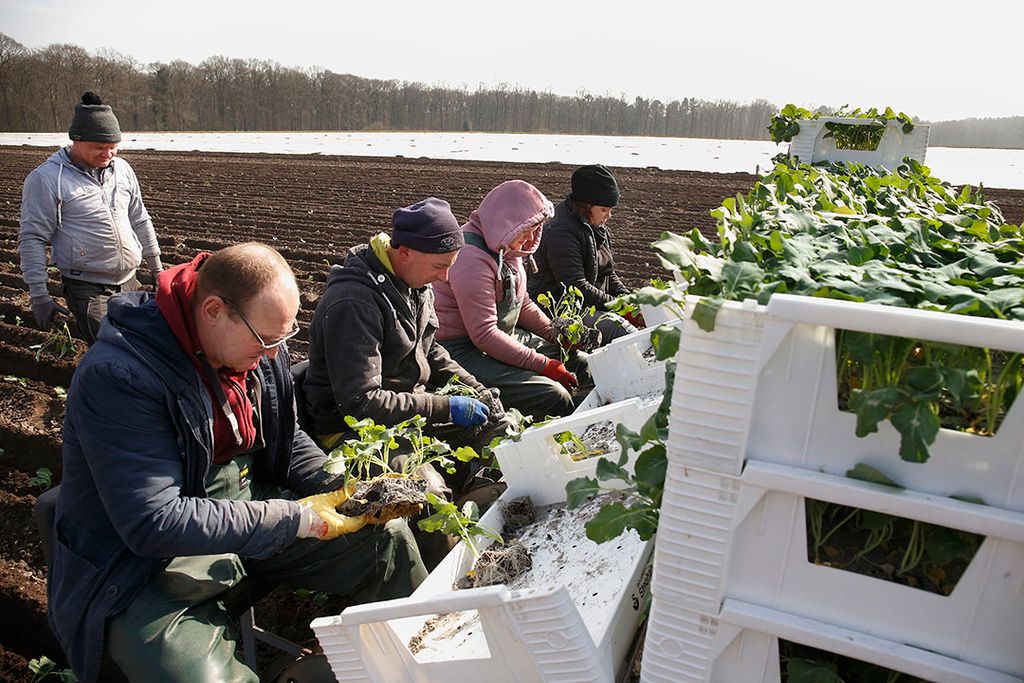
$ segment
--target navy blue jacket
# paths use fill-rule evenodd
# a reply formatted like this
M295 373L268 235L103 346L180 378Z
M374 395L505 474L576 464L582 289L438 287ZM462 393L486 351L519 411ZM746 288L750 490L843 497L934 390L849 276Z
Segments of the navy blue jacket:
M211 464L213 403L195 368L177 342L151 294L140 292L113 297L96 343L80 362L69 390L63 435L63 472L55 519L53 562L48 579L49 621L78 679L86 683L97 679L103 652L105 619L124 610L148 578L177 556L234 553L242 557L264 558L275 554L296 539L301 507L289 500L237 501L206 498L205 481ZM272 360L263 356L256 370L262 387L262 425L266 449L254 462L253 477L303 496L337 487L338 479L322 470L325 455L296 424L293 387L285 348Z

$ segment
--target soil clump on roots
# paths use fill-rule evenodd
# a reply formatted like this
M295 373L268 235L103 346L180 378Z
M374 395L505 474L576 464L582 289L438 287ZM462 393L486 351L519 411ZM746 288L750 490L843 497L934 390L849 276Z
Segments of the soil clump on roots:
M382 476L359 484L354 494L338 508L339 513L352 517L365 515L376 519L392 519L398 517L409 517L418 513L426 503L426 482L421 479L402 477Z

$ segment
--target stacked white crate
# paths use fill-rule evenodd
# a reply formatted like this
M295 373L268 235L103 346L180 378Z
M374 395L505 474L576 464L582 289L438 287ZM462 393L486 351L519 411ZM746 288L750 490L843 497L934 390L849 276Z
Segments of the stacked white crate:
M640 542L637 554L623 557L616 570L624 580L624 591L596 623L585 622L565 586L588 581L594 567L572 564L568 552L563 583L513 591L502 585L453 591L452 585L473 566L473 555L460 541L410 597L347 608L341 615L316 619L311 625L338 682L385 683L410 680L420 683L449 683L462 677L498 683L611 683L622 671L639 623L639 607L647 589L652 542ZM565 484L578 477L594 477L598 458L574 461L554 438L557 433L568 430L580 433L590 424L608 419L638 432L658 404L632 399L563 418L525 431L519 441L502 443L495 451L509 488L479 521L490 529L503 529L503 505L516 497L529 496L536 506L566 501ZM458 644L439 658L421 660L407 645L432 616L465 611L477 611L483 635ZM479 542L481 550L490 545L489 539ZM637 456L631 454L629 468Z
M880 166L890 169L896 168L906 156L924 164L929 135L929 125L917 123L909 133L904 133L900 122L893 120L886 122L886 131L875 150L839 149L833 136L827 136L826 122L857 126L869 126L878 125L874 119L866 119L843 117L821 117L817 119L799 121L800 131L791 141L789 154L807 163L812 163L820 161L843 162L852 162L870 166Z
M855 437L855 415L837 410L834 336L836 328L1024 352L1024 324L797 296L775 295L767 307L751 302L726 304L719 313L714 333L702 332L687 315L677 365L670 428L669 465L655 555L652 610L644 653L642 681L779 681L778 636L937 681L1020 681L1024 672L1024 507L1024 401L1016 401L994 438L941 430L926 464L909 463L899 459L899 436L887 423L867 438ZM987 536L950 597L807 562L804 509L804 496L907 517ZM907 489L901 490L849 479L844 473L860 462L874 466ZM986 505L965 502L952 496L979 496Z

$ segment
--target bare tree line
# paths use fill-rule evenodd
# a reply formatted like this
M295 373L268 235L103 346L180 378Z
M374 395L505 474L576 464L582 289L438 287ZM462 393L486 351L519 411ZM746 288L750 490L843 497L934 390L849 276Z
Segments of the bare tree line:
M125 131L404 130L516 132L695 137L723 139L767 139L766 123L778 107L765 99L744 103L687 98L665 102L655 99L596 96L582 90L572 97L501 84L472 91L439 85L364 78L317 68L301 69L266 60L211 57L196 65L180 60L145 65L130 57L106 49L93 54L74 44L54 44L34 51L0 32L0 130L32 132L65 130L71 109L84 90L94 90L113 106ZM963 127L942 127L942 144L957 144L956 140L972 140L975 129L968 120ZM1023 146L1019 118L1015 144L999 143L1004 128L994 124L984 138L990 146Z

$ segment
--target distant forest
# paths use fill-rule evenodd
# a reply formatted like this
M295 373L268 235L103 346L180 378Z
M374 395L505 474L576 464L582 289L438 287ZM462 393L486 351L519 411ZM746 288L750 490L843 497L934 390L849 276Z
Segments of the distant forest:
M366 78L319 69L285 67L273 61L212 56L196 66L184 61L146 64L113 51L101 50L93 54L73 44L56 44L32 50L0 32L0 131L37 132L66 130L72 109L84 90L93 90L113 107L125 131L347 131L360 130L472 131L692 137L723 139L768 139L766 127L778 104L762 100L745 103L687 98L665 102L655 99L598 96L582 91L571 97L501 84L472 91L440 85ZM1024 116L999 119L972 119L932 123L931 145L1024 148Z

